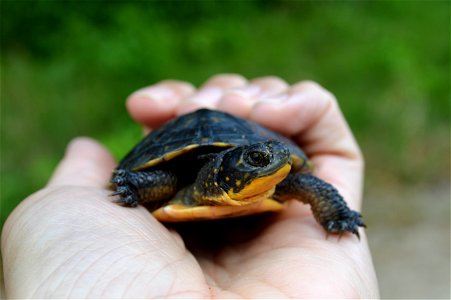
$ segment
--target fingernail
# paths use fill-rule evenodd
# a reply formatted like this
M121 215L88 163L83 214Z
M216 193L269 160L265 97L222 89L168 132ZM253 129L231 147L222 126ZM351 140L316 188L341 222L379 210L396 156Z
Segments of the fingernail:
M264 103L277 104L287 101L289 98L287 94L279 94L281 95L277 95L261 99L260 102Z
M77 137L73 139L72 139L67 146L65 151L66 155L69 154L73 153L77 153L80 149L82 149L88 145L90 146L91 145L96 142L92 139L87 137Z
M248 86L236 88L230 90L226 93L237 94L243 96L247 98L253 97L257 95L261 92L261 88L259 86L255 85L248 85Z
M203 89L202 89L188 99L188 101L196 102L198 103L202 103L217 104L219 101L223 93L222 89L214 87L207 87Z
M133 93L130 97L144 97L150 99L154 101L167 101L173 99L175 95L173 91L173 90L170 89L162 86L156 86L154 87L144 88L137 91Z

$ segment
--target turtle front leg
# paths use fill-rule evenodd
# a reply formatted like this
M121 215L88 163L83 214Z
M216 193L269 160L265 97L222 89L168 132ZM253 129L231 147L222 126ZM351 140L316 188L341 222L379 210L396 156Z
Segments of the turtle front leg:
M274 199L280 201L286 201L293 198L310 205L315 218L328 233L337 233L342 234L345 232L351 232L359 238L358 227L366 227L359 212L354 211L349 208L343 198L333 186L310 174L290 174L285 180L278 184L274 195Z
M165 200L169 199L176 193L177 187L177 177L172 172L160 170L150 171L130 171L123 169L118 169L114 171L111 181L114 191L111 195L119 195L120 197L118 203L128 206L134 207L140 204Z

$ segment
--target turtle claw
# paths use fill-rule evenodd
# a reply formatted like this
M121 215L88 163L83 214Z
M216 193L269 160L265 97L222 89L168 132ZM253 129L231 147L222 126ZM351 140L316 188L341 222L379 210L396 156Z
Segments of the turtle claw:
M355 211L350 210L339 219L335 220L330 220L324 223L323 226L327 232L327 237L331 233L339 233L339 238L340 240L344 233L349 232L356 235L356 236L360 241L359 227L363 227L366 228L366 226L362 219L362 215Z
M136 207L138 203L136 197L131 189L126 183L126 170L116 170L113 177L111 181L115 186L116 191L110 194L110 196L115 196L120 195L119 199L113 201L124 206Z
M120 198L120 203L126 205L124 206L135 207L138 205L138 201L131 195L128 195L128 196Z
M117 191L109 195L112 196L120 195L119 199L113 201L116 203L126 206L132 207L136 207L138 203L138 202L132 194L128 192L128 188L123 186L119 187L118 186L118 191Z
M117 192L114 192L110 194L108 195L110 196L114 196L123 194L119 191L115 191Z
M360 241L360 235L358 231L359 230L356 230L351 232L356 235L359 241Z

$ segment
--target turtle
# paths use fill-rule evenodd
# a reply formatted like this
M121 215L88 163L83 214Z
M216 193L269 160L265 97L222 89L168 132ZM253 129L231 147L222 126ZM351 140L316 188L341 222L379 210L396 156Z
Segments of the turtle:
M267 212L278 212L286 208L289 200L295 199L310 205L314 217L327 233L353 233L359 238L358 227L366 227L360 213L350 209L341 195L332 185L313 175L313 164L301 148L288 138L252 121L241 118L225 112L203 108L171 120L151 132L129 151L114 170L111 178L112 196L120 196L114 201L124 206L134 207L139 204L144 205L160 222L181 222L227 218Z

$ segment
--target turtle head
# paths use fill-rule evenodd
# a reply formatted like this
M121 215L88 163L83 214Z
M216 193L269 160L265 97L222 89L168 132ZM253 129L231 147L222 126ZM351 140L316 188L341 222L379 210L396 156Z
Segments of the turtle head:
M276 141L269 141L248 145L238 146L229 150L224 153L218 173L216 177L216 181L222 189L233 200L246 202L246 199L254 198L272 189L287 176L290 171L291 167L290 151L284 144Z

